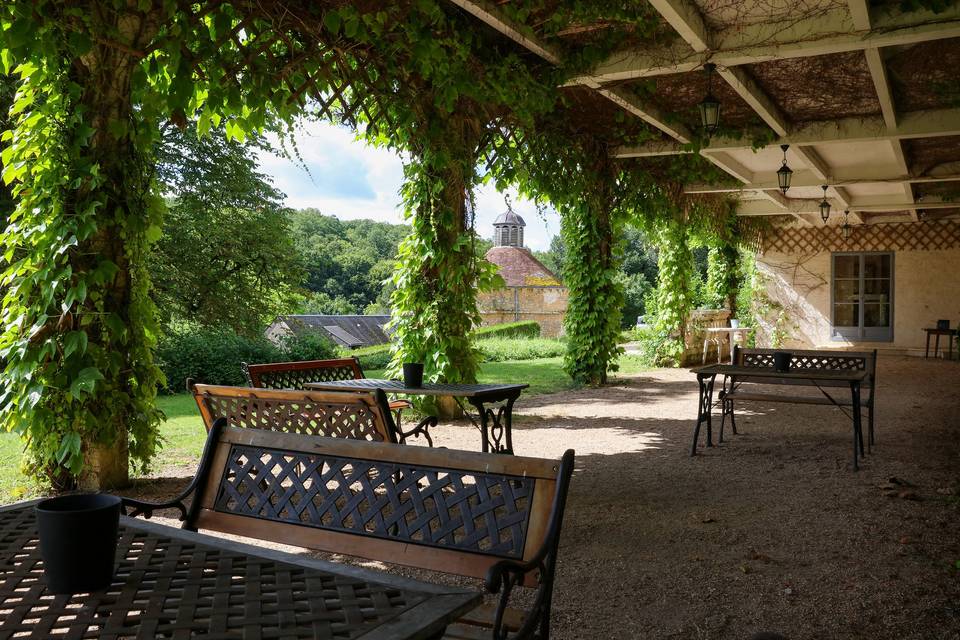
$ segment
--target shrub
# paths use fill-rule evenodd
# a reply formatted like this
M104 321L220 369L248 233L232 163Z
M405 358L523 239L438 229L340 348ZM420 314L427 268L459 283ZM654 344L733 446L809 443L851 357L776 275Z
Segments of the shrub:
M166 377L167 385L165 393L177 393L183 391L186 378L193 378L197 383L232 385L245 385L246 381L241 369L241 362L254 363L299 360L322 359L336 356L335 345L319 334L286 337L279 346L262 337L253 338L245 337L224 329L197 328L193 329L180 329L166 335L161 339L157 349L157 360Z
M474 332L474 339L480 343L484 343L493 338L539 338L540 332L540 325L534 321L520 321L489 326L478 329ZM369 346L353 350L341 349L341 357L358 357L363 370L381 370L387 368L391 359L391 344ZM499 358L494 355L494 359L485 357L485 361L493 361L529 359L525 357ZM553 357L556 346L550 348L550 356L533 355L529 358L542 357ZM484 354L482 344L478 344ZM541 347L546 353L547 347Z
M286 361L298 361L328 359L339 357L336 345L324 335L317 332L311 332L301 335L290 335L280 339L280 349Z
M479 340L476 345L482 355L482 362L497 362L523 360L564 356L566 349L565 340L544 338L494 338Z
M475 339L484 339L497 337L504 338L539 338L541 329L540 326L536 321L521 321L517 322L500 324L479 328L474 333Z

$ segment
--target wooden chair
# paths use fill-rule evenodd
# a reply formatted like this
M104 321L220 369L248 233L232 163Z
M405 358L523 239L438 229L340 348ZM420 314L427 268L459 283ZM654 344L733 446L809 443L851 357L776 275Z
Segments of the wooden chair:
M240 363L250 387L280 389L304 389L304 384L311 382L362 379L364 375L359 360L355 357L350 358L255 364ZM401 399L389 400L390 409L395 413L396 423L399 427L402 423L402 411L413 406L409 401Z
M125 498L125 513L149 517L155 509L177 508L185 529L215 531L463 576L485 578L486 591L498 595L496 603L475 609L447 629L445 639L549 638L552 593L561 525L575 453L568 449L561 461L409 446L231 427L223 417L212 425L197 473L183 494L168 502L156 504ZM523 611L510 607L515 587L535 590Z

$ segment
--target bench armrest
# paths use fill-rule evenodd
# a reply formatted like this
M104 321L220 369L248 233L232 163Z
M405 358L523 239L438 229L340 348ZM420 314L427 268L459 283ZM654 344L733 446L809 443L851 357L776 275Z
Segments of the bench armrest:
M398 438L399 444L406 444L407 439L413 437L418 437L423 436L430 447L434 446L433 441L428 429L432 427L436 427L438 423L438 418L434 416L427 416L422 420L412 429L405 431L396 426L396 431Z
M557 484L546 534L542 545L536 554L529 561L501 560L488 569L484 585L489 593L499 594L493 629L493 638L507 638L507 631L502 624L514 586L523 584L527 575L534 571L538 572L537 592L520 629L510 636L511 640L519 640L538 637L547 638L548 634L554 575L561 527L569 483L574 464L574 452L568 449L562 458L558 474Z
M217 419L211 427L206 439L200 462L197 471L186 488L177 497L161 502L150 502L127 497L121 497L121 509L124 515L132 517L143 516L146 520L153 516L154 511L164 509L175 508L180 512L179 520L184 523L182 528L193 529L193 523L199 504L198 497L194 495L188 508L184 500L196 492L199 486L205 483L210 469L214 447L223 429L227 424L227 419L222 417Z

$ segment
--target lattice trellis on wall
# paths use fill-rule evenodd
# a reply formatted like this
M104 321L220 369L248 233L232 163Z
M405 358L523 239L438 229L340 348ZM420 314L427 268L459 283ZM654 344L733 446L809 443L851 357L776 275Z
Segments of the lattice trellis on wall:
M960 247L960 223L951 221L940 222L898 223L853 226L849 238L844 239L838 226L818 227L773 228L765 236L763 242L763 253L811 254L823 251L917 251L950 249Z

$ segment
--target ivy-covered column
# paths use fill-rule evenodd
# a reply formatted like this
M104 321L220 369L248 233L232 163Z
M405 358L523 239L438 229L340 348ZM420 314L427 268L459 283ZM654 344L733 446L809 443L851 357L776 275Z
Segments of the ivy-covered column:
M569 289L569 302L564 324L568 345L564 363L565 370L575 381L596 386L606 382L608 370L615 370L617 357L621 352L618 342L623 304L623 289L617 277L619 270L617 243L622 236L622 223L614 207L614 185L617 175L615 166L607 154L597 154L582 199L572 199L560 207L562 237L567 251L563 268L564 282Z
M142 56L139 52L156 30L147 13L127 9L128 4L94 3L89 11L63 11L59 4L22 2L10 4L2 17L10 23L3 35L2 60L22 78L14 109L17 113L11 146L4 153L4 180L13 184L17 205L2 239L6 258L0 356L6 360L2 422L28 440L34 474L52 479L55 487L107 488L126 484L128 455L143 463L155 453L160 414L153 403L161 374L153 362L151 348L155 340L154 312L144 263L151 239L158 237L161 204L153 192L149 154L154 128L142 112L134 113L132 94Z
M421 109L422 117L410 145L412 156L405 168L405 181L402 188L406 218L412 226L412 233L400 243L398 252L399 262L394 278L396 288L392 295L394 348L391 370L397 372L403 362L424 362L426 376L433 382L476 382L478 358L471 344L470 332L481 321L476 299L477 291L488 287L495 276L492 267L476 258L472 233L469 227L471 191L476 182L477 148L481 133L479 121L465 115L471 109L459 107L451 113L430 104Z
M680 364L685 344L686 324L692 310L694 301L694 260L689 241L689 228L678 212L663 217L656 222L655 231L658 250L658 281L656 293L657 316L656 329L663 339L656 355L657 362Z

